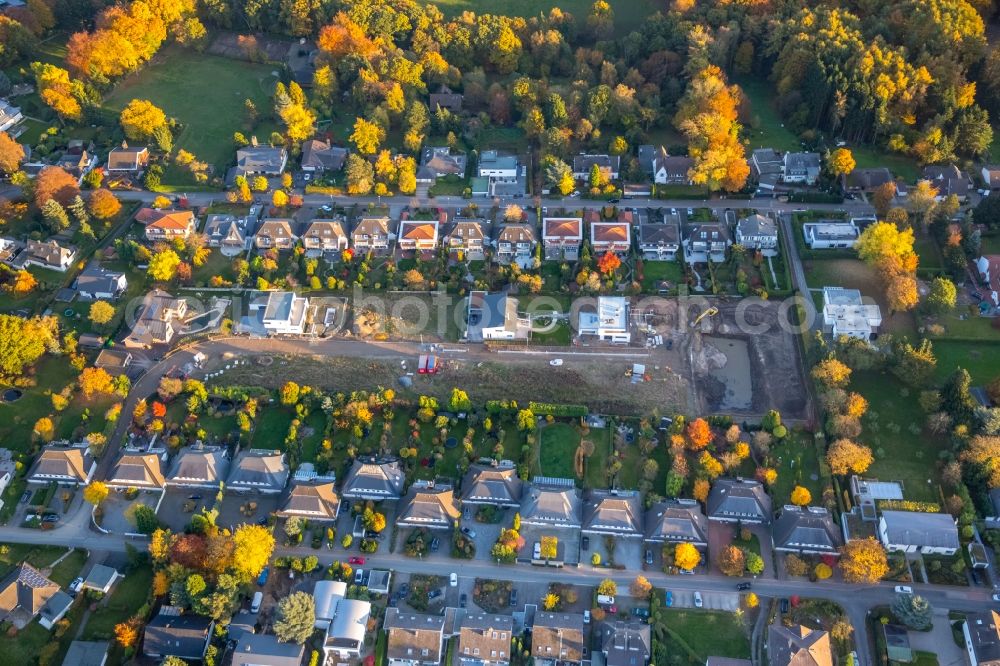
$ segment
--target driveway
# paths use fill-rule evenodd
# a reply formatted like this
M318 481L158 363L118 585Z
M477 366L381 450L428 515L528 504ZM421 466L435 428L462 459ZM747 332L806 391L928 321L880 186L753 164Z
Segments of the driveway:
M716 560L723 550L733 542L736 528L735 524L715 522L710 521L708 532L708 556L710 560L711 573L720 573L716 564Z
M133 534L137 532L133 516L136 507L143 505L156 509L161 493L157 491L142 491L132 500L126 499L125 494L120 492L112 492L102 504L103 513L102 528L114 534Z
M956 645L953 639L947 608L933 607L933 628L927 632L912 631L908 632L911 647L914 651L918 650L932 653L937 655L939 664L965 664L966 654L964 650Z
M721 610L729 612L735 611L739 606L739 594L735 592L707 591L700 591L703 604L702 608L706 610ZM676 590L672 592L673 600L672 608L695 608L694 597L695 592L687 590Z

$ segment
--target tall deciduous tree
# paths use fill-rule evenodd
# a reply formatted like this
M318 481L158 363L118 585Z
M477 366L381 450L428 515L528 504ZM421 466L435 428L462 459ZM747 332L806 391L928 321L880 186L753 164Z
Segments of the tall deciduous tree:
M845 581L851 583L858 583L877 584L889 571L887 554L883 546L871 536L866 538L850 540L843 548L839 564Z
M163 111L148 100L134 99L121 111L119 120L125 134L130 140L139 141L147 141L153 137L158 128L166 127L166 116Z
M0 173L11 174L15 172L18 168L25 155L22 145L10 137L8 133L4 131L0 131Z

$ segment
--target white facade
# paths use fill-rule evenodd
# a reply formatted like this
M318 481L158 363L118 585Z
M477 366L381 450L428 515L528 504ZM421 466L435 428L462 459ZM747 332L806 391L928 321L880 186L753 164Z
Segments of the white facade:
M578 335L592 335L601 340L619 343L630 343L629 307L627 299L623 297L616 297L600 296L597 300L597 312L579 312Z
M14 106L5 100L0 99L0 131L6 131L14 127L24 118L20 108Z
M954 555L960 546L957 528L954 520L949 514L914 512L916 511L884 511L879 519L878 528L879 539L889 552Z
M989 189L1000 189L1000 165L988 165L981 168L981 175L984 182Z
M298 296L292 292L270 292L262 318L262 324L270 335L301 334L305 332L309 305L308 298Z
M806 244L812 249L826 249L853 248L860 236L860 232L856 225L850 222L812 222L803 224L803 233Z
M864 302L859 290L837 287L823 287L823 310L824 326L836 338L842 335L868 341L882 323L881 313L878 305Z

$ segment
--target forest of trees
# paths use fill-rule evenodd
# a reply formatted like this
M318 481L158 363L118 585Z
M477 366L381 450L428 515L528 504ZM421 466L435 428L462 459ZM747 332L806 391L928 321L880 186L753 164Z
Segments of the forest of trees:
M33 0L0 18L0 67L31 58L36 38L54 25L71 31L65 69L51 64L34 64L34 74L43 98L64 121L83 121L100 102L100 93L122 76L143 66L168 39L198 47L212 28L314 37L321 50L309 112L328 117L346 91L358 115L381 130L361 133L368 142L398 128L408 152L415 153L428 133L461 135L472 143L484 126L517 124L549 158L544 168L555 188L566 183L563 161L582 149L630 155L655 127L673 126L685 139L696 162L693 179L714 189L739 190L746 179L740 129L756 120L753 110L735 82L749 76L771 80L783 119L808 145L821 136L875 145L925 164L984 155L993 137L988 111L1000 113L1000 55L986 46L984 21L995 11L991 0L901 0L897 2L784 0L710 1L675 0L667 10L650 16L638 31L616 38L614 8L605 0L596 0L584 17L554 9L528 18L466 13L447 20L436 6L405 0L142 0L119 5L96 0L97 13L71 0ZM462 91L468 112L462 118L426 105L426 92L443 84ZM301 113L289 126L299 141L312 116ZM636 174L637 161L625 160L625 176Z

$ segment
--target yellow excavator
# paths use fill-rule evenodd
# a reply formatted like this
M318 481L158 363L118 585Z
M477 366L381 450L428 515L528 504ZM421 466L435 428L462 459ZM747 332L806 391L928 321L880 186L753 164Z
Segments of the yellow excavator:
M691 325L692 328L696 327L704 318L713 316L717 315L719 311L716 307L712 306L705 310L697 316Z

